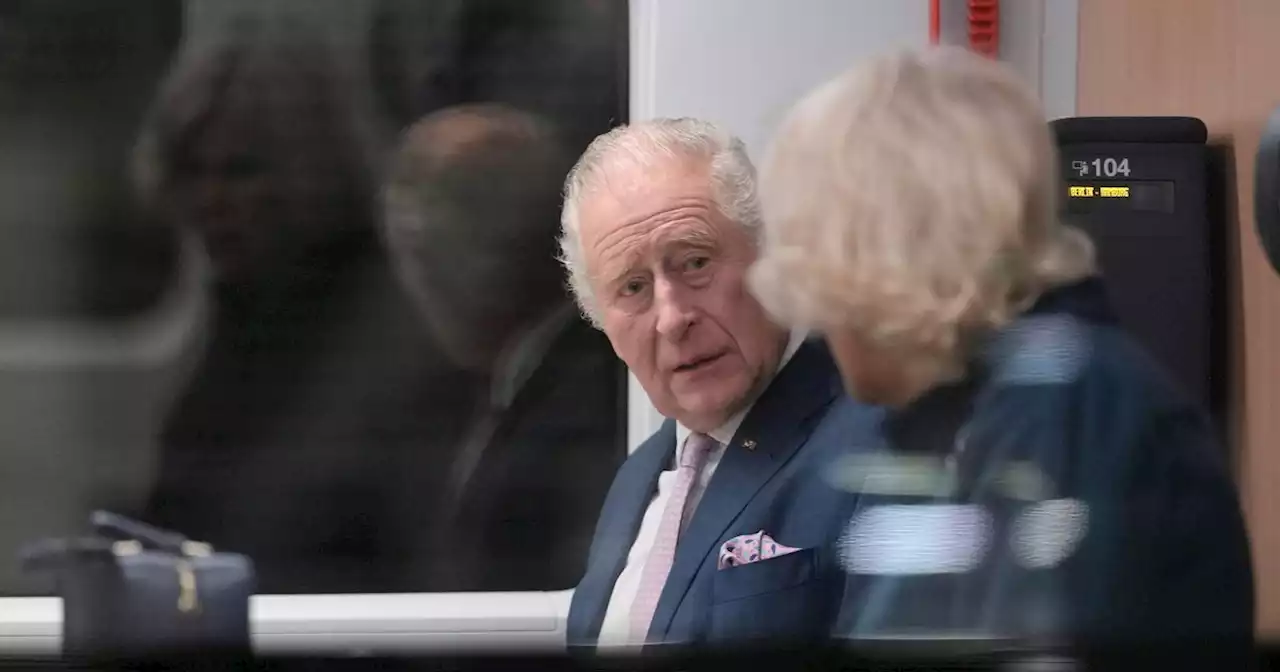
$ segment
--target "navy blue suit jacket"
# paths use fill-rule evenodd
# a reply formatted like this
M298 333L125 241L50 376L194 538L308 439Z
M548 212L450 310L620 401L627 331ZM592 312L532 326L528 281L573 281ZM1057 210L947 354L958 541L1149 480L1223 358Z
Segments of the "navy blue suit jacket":
M648 642L695 644L738 642L766 638L770 641L821 638L829 634L845 577L834 561L834 541L852 509L852 498L818 482L821 466L875 431L881 412L848 400L826 346L816 340L804 343L753 406L728 447L681 539L651 626ZM598 520L585 574L574 594L567 624L568 643L571 648L595 646L615 584L656 488L658 475L672 463L675 447L675 423L669 421L632 454L616 475ZM787 555L718 571L719 548L730 538L763 530L780 544L802 549Z

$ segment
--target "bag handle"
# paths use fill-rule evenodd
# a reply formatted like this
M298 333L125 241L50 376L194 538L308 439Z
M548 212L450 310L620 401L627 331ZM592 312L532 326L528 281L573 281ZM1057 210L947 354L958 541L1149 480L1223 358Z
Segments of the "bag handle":
M118 514L99 510L91 513L90 522L95 536L44 539L26 544L19 550L22 571L35 572L58 569L69 557L87 557L114 558L135 555L145 550L150 550L188 557L207 557L214 551L208 544L192 541L183 535L156 527Z
M112 512L98 510L91 513L90 523L95 533L112 540L127 541L137 541L145 548L177 554L184 554L183 546L190 541L183 535L156 527Z
M189 557L206 557L213 553L212 547L206 543L194 541L181 534L153 526L122 515L106 511L99 510L92 513L90 519L91 525L97 534L116 541L111 551L117 555L134 553L147 549ZM140 547L130 552L120 544L132 543Z

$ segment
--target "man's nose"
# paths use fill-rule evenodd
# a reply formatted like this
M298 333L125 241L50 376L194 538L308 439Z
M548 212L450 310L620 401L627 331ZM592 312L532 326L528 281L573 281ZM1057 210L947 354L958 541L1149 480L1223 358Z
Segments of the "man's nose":
M697 312L683 289L674 283L661 279L655 286L655 306L658 312L657 329L660 335L669 340L676 341L681 339L688 330L696 321Z

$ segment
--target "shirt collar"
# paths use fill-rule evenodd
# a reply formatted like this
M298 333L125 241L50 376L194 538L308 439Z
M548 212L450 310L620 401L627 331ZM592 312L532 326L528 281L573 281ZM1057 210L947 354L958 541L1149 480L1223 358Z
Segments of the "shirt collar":
M573 304L563 304L550 312L506 346L499 358L490 383L490 402L493 408L506 409L511 405L523 387L541 364L556 339L577 315Z
M720 426L708 433L710 436L723 446L731 442L738 429L751 409L755 405L753 401ZM791 359L809 335L806 330L792 330L787 346L773 375L774 378ZM681 423L677 422L676 427L676 460L677 464L686 439L693 432Z

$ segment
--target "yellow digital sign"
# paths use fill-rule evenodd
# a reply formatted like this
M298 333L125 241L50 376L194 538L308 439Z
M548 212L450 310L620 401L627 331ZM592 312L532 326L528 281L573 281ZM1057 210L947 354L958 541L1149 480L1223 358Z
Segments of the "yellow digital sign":
M1130 198L1130 187L1126 186L1102 186L1080 185L1074 185L1069 187L1069 195L1073 198Z
M1062 201L1070 214L1086 214L1096 212L1140 212L1173 213L1175 204L1174 182L1170 181L1118 180L1082 180L1068 182L1066 197Z

